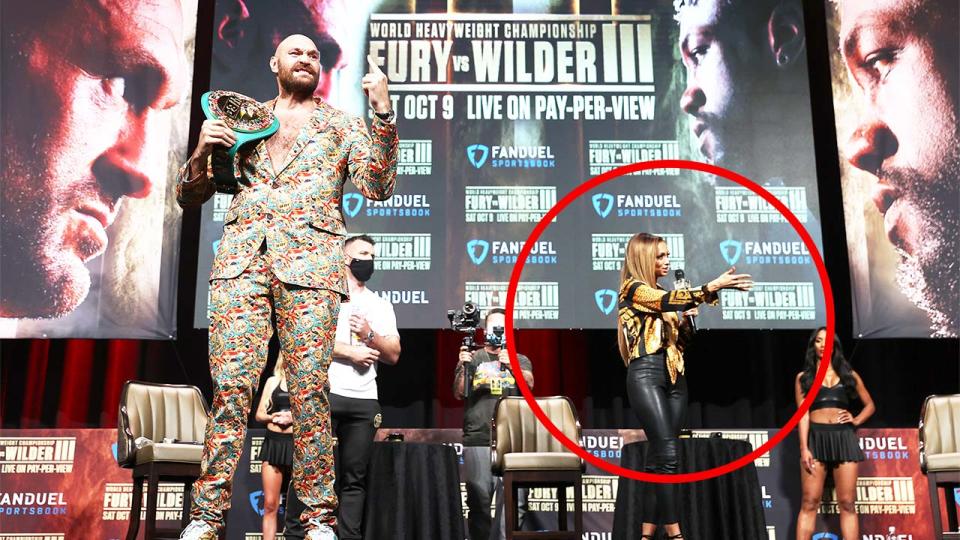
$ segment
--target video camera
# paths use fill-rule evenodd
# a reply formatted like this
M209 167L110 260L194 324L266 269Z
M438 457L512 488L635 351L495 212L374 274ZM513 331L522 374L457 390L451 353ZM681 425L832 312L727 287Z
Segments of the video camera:
M461 310L447 310L447 317L453 330L465 334L461 345L471 350L478 347L475 337L476 331L481 322L479 308L472 302L466 301Z
M463 338L461 348L466 348L469 352L479 347L475 339L476 332L481 322L479 309L473 302L467 301L463 306L462 310L447 310L447 317L453 330L466 335ZM476 369L473 365L468 363L464 367L463 371L464 383L464 397L469 398L472 393L471 382L473 379Z

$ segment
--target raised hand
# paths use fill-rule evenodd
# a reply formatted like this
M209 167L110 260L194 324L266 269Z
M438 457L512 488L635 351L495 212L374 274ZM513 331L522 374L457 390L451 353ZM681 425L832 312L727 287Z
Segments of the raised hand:
M388 89L386 76L370 54L367 58L369 68L369 72L362 77L361 82L361 86L364 92L368 97L370 106L376 113L385 113L390 111L391 105Z
M708 284L709 291L716 291L722 289L736 289L744 291L750 290L754 284L751 275L747 274L735 274L735 267L732 267Z

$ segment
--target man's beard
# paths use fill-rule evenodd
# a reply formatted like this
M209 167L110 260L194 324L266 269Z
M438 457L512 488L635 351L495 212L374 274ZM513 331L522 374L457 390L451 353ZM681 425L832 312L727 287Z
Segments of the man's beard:
M72 312L87 297L91 284L90 273L75 254L65 251L62 241L63 231L51 207L44 202L22 192L16 185L40 184L36 160L23 159L15 144L7 144L2 153L4 179L18 177L3 186L0 220L0 302L0 316L16 318L57 318ZM57 194L46 194L53 198Z
M312 95L316 89L319 82L319 74L313 73L313 78L309 80L303 79L295 76L294 69L287 70L282 68L278 74L278 79L281 86L286 92L295 95Z
M896 281L905 295L930 316L932 337L956 337L960 320L960 191L957 184L960 179L960 152L941 171L932 178L915 171L883 171L884 177L903 192L902 198L906 200L920 221L919 229L925 235L917 241L912 255L898 247L901 258L897 270Z

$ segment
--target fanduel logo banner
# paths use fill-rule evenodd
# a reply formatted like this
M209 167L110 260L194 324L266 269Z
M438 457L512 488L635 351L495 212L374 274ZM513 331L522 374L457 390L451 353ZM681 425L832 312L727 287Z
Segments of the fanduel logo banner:
M503 146L495 146L489 147L482 144L472 144L465 149L468 160L472 166L479 169L489 162L490 166L494 168L554 168L556 164L556 159L550 146L527 146L523 145Z
M603 289L595 291L594 298L597 308L605 315L610 315L616 306L618 296L617 291L610 289Z
M591 200L594 210L599 217L606 219L611 216L620 217L682 217L682 206L675 194L647 194L643 195L631 194L622 194L599 193L592 195Z
M859 445L868 460L911 460L911 453L903 437L898 436L882 437L875 437L861 436L859 439Z
M742 242L732 239L728 239L719 244L721 255L728 264L734 265L741 261L742 254L742 264L755 265L812 265L812 258L804 243L800 241L746 241Z
M368 200L359 193L348 193L343 196L342 206L344 213L348 218L353 218L362 213L365 217L414 218L425 218L431 216L431 206L427 194L396 194L384 201L378 201Z
M489 260L491 264L508 264L512 265L516 263L519 255L525 244L523 241L489 241L481 239L474 239L467 242L466 249L468 256L473 264L478 265L483 264L487 259L487 255L490 255ZM530 253L526 260L526 264L549 265L557 265L557 253L551 241L539 241L532 246Z
M383 290L379 291L375 291L380 297L394 305L403 305L430 304L427 294L425 290Z
M63 492L0 492L0 515L8 517L25 517L60 515L67 515L68 507Z

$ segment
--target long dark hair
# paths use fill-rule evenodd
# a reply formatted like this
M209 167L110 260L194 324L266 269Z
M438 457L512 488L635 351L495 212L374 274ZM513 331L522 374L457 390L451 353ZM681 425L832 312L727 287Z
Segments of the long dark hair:
M857 399L856 384L852 368L844 356L841 343L838 336L834 333L832 353L830 361L833 369L837 374L846 391L849 400ZM820 331L825 331L824 327L814 330L808 341L803 368L800 378L801 389L804 395L808 394L816 375L818 361L815 346L816 338Z

